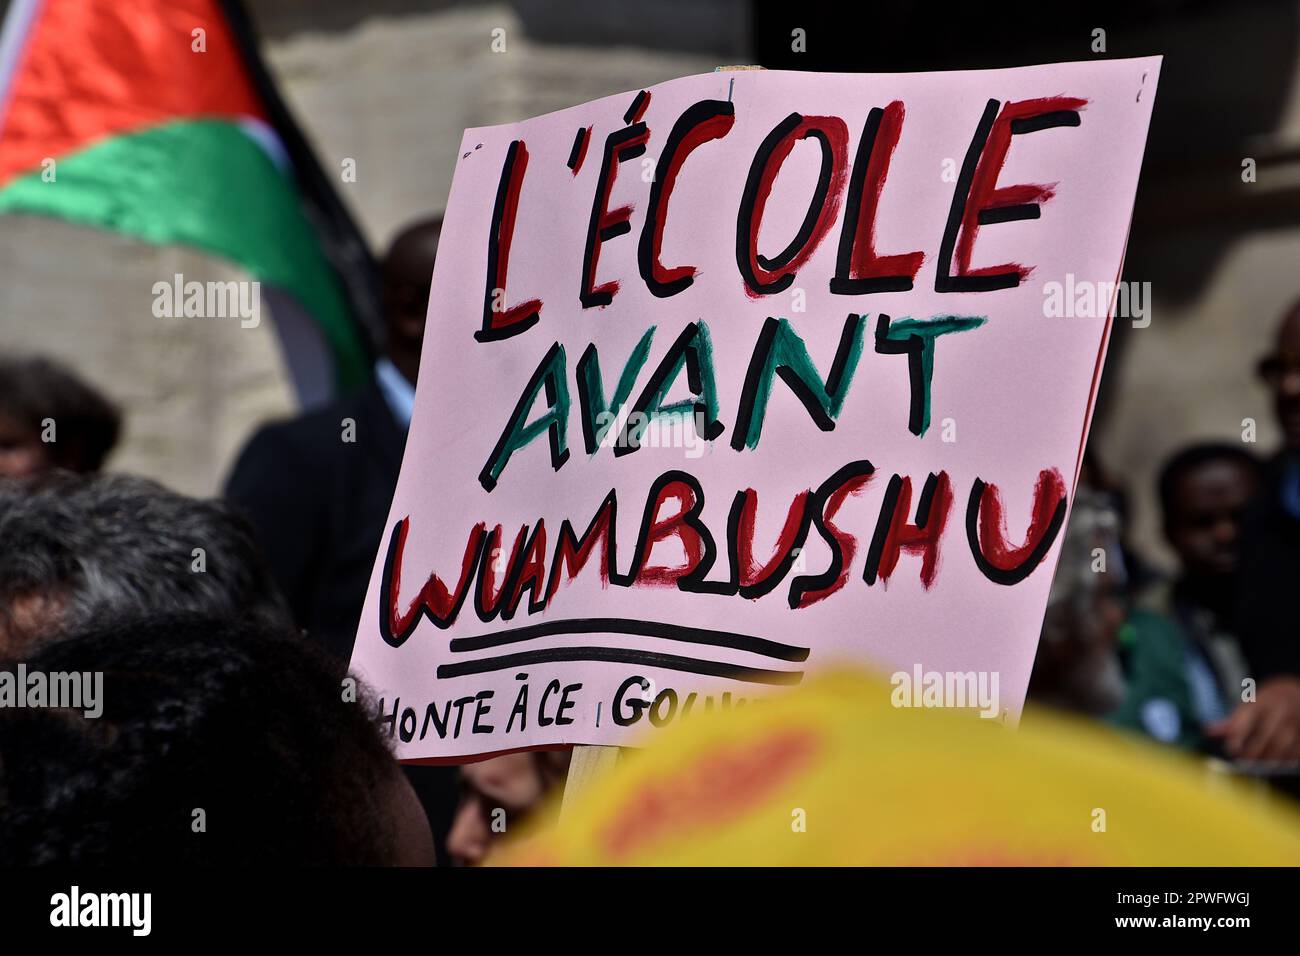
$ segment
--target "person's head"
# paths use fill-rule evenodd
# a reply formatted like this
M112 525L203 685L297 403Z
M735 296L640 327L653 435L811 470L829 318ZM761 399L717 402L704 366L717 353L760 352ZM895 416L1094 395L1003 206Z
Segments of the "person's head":
M1300 301L1297 301L1283 317L1279 327L1273 351L1259 362L1259 374L1271 392L1275 411L1286 447L1291 451L1300 452Z
M0 865L432 865L433 843L424 812L384 740L370 696L322 651L290 632L255 624L174 615L97 628L49 645L25 662L28 674L102 674L97 718L75 708L0 708Z
M447 852L455 866L474 866L484 861L494 840L504 833L517 831L519 825L543 802L565 775L569 753L564 751L539 751L508 754L461 766L461 798L447 838Z
M1082 487L1076 493L1051 588L1029 690L1031 697L1058 707L1093 714L1104 714L1120 704L1125 689L1117 649L1117 639L1127 614L1124 596L1127 578L1120 545L1121 527L1119 516L1104 494Z
M387 337L387 353L401 371L413 381L416 373L429 301L430 283L442 225L442 218L434 217L415 222L402 229L392 241L381 263L381 288Z
M96 472L117 441L120 427L120 412L99 393L61 365L42 358L17 358L0 356L0 477L21 477L56 468L80 472Z
M0 482L0 654L11 653L112 616L141 616L162 613L192 612L214 617L255 617L287 625L288 612L245 523L220 502L199 501L170 491L146 479L123 475L78 475L55 473L34 480Z
M1179 557L1183 570L1189 578L1205 581L1230 578L1237 571L1242 520L1247 506L1258 490L1261 470L1257 459L1239 446L1207 443L1195 445L1178 452L1163 466L1158 483L1165 537Z

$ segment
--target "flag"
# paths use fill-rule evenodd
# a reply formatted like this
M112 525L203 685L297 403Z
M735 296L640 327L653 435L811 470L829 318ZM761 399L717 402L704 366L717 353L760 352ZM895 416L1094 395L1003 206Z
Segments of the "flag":
M118 232L149 243L188 245L238 264L271 293L271 307L300 396L307 404L359 384L368 376L378 324L375 265L360 235L279 96L259 56L249 23L237 0L13 0L0 35L0 212L48 216Z

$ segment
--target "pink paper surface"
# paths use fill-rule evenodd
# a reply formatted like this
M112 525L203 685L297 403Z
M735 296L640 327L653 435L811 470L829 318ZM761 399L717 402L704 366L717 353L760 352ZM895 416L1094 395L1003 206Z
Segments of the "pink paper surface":
M577 647L615 648L768 671L807 672L842 661L884 670L997 671L1006 715L1014 722L1022 705L1061 539L1026 579L1010 586L989 581L975 563L965 528L968 498L976 478L1001 489L1009 545L1024 541L1038 474L1057 468L1071 495L1108 319L1044 316L1045 282L1114 283L1120 271L1160 63L1159 57L934 74L717 73L674 80L649 89L647 152L619 165L608 207L631 204L630 231L601 244L596 280L620 282L610 306L584 309L580 303L584 249L606 137L622 128L637 90L514 124L467 130L462 143L434 274L415 412L387 528L409 518L396 588L385 588L389 535L380 548L351 663L381 697L403 759L459 757L555 743L627 744L654 730L647 715L628 727L612 720L615 692L633 675L651 680L651 697L673 688L682 707L689 696L749 698L776 690L767 684L640 663L507 659ZM673 586L601 586L599 549L571 581L565 573L546 610L530 615L527 588L512 619L480 620L471 595L445 629L424 618L398 647L381 637L380 616L409 609L432 573L455 590L471 530L478 521L502 528L492 594L509 572L517 533L545 521L547 576L564 519L581 535L612 488L618 497L616 570L629 570L651 483L674 468L695 476L706 495L701 516L719 551L708 579L729 579L728 516L737 490L756 490L755 561L768 561L793 498L860 458L876 469L863 490L844 499L833 524L857 543L845 586L810 606L792 610L786 598L796 570L761 598L684 592ZM870 110L899 99L907 109L876 217L875 247L882 256L920 250L925 257L912 291L839 296L830 292L848 194L844 187L834 223L786 291L749 296L737 265L737 213L758 144L789 114L840 117L847 126L850 166ZM695 458L683 447L645 447L623 457L584 448L575 366L590 344L598 349L606 400L645 329L657 328L633 401L682 329L702 320L711 335L722 434ZM959 170L989 99L1004 103L1059 96L1084 98L1079 124L1014 135L997 185L1056 184L1039 218L980 226L971 268L1017 262L1033 269L1017 288L982 292L936 293L937 260ZM743 383L765 319L788 318L822 376L829 372L849 312L867 317L864 349L833 430L821 431L784 381L775 378L759 445L739 452L730 447ZM736 119L727 135L697 147L683 163L667 208L661 260L699 269L690 288L664 299L652 295L638 272L637 251L655 162L682 111L705 99L732 100ZM926 477L943 470L954 493L931 589L920 583L921 557L904 551L890 580L866 585L862 572L891 475L911 476L913 518ZM542 358L556 342L565 349L568 396L567 461L555 471L545 433L513 454L491 493L477 479ZM503 304L542 299L538 323L520 335L480 343L492 216L507 150L523 139L529 156L519 195ZM981 328L942 336L935 343L931 426L922 437L908 430L910 383L907 357L874 351L876 322L881 312L898 319L954 315L988 317ZM776 175L759 234L759 251L774 257L799 230L822 161L815 141L800 140ZM562 634L565 621L612 618L739 634L807 649L806 661L781 660L754 651L623 633ZM462 651L451 643L551 622L562 632ZM833 550L814 526L802 547L803 574L824 572ZM651 549L651 565L680 566L687 560L679 539L670 537ZM567 166L578 128L593 128L577 174ZM526 684L526 725L506 725ZM692 397L684 372L667 393L667 402ZM554 723L562 687L571 685L564 723ZM491 670L448 677L469 661ZM544 395L531 407L530 421L547 411ZM426 712L449 721L444 738Z

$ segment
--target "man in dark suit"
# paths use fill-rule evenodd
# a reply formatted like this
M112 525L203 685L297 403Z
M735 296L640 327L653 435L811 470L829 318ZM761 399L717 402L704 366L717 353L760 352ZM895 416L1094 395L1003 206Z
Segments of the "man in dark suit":
M388 342L373 379L357 393L295 419L262 426L239 456L225 494L251 521L276 579L286 596L299 627L345 661L350 655L372 569L399 472L414 396L433 259L436 252L440 223L428 220L408 228L397 236L382 264L382 287Z
M275 578L286 596L296 623L325 648L346 662L350 657L375 557L379 548L398 476L413 405L433 265L442 221L426 219L403 230L393 241L380 269L387 338L385 353L376 364L374 377L360 392L293 420L263 426L240 454L227 485L226 498L250 520ZM455 806L455 767L407 767L408 775L429 815L441 859L447 859L442 848Z
M1300 762L1300 598L1296 597L1300 576L1300 306L1299 302L1283 317L1273 351L1260 362L1259 373L1272 393L1275 413L1283 434L1284 447L1267 466L1262 492L1247 514L1243 528L1239 623L1243 648L1258 685L1255 698L1243 701L1229 718L1213 729L1229 755L1249 760Z

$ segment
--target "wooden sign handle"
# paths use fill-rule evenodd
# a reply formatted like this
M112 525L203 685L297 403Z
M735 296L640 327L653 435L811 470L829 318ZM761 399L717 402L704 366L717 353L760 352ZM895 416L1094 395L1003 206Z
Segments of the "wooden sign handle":
M620 748L614 746L592 745L578 745L573 748L560 811L561 821L569 813L578 795L590 787L594 781L613 768L619 756Z

